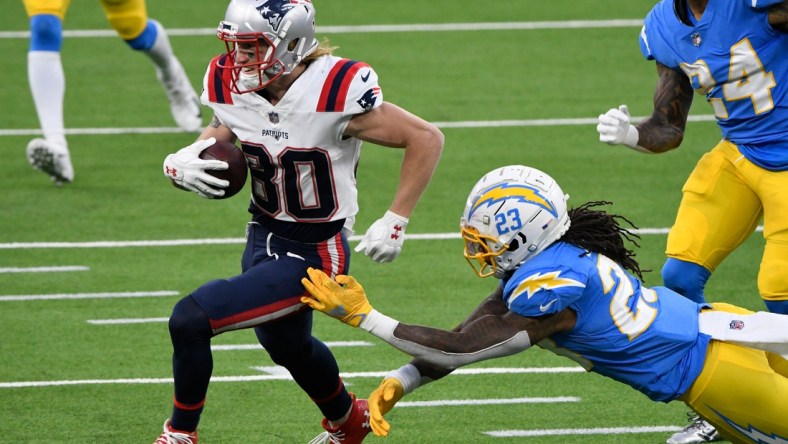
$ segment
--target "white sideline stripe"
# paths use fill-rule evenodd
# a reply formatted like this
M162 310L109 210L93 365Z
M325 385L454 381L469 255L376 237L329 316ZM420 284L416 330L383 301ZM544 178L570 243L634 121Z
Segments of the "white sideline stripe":
M585 435L592 434L596 435L603 434L632 434L674 432L682 430L682 428L675 426L644 426L642 427L597 428L569 429L522 430L508 430L481 432L489 436L505 438L512 437L529 437L548 436L571 435Z
M169 384L173 382L172 378L131 378L127 379L97 379L75 380L45 381L34 381L0 382L0 388L48 387L53 386L86 385L131 384ZM581 367L547 367L545 368L494 368L460 369L454 371L451 375L514 374L537 373L570 373L585 372ZM292 380L292 378L289 374L237 376L215 376L211 378L211 383L222 382L244 382L265 381ZM358 378L383 378L389 371L369 372L339 373L343 379Z
M63 300L86 299L124 298L135 297L155 297L176 296L180 293L176 291L154 291L150 292L128 292L106 293L83 293L61 294L16 295L12 295L0 296L0 302L7 301L20 301L43 300Z
M509 127L557 126L597 125L597 117L592 118L569 118L547 119L513 120L478 121L433 122L434 125L440 128L486 128ZM64 130L66 135L108 135L131 134L155 134L188 132L177 127L139 127L137 128L72 128ZM0 136L40 136L43 132L39 129L0 129ZM688 122L707 122L716 120L713 115L688 116ZM636 121L644 120L647 116L632 116L631 120Z
M82 242L24 242L0 243L0 250L7 249L32 249L55 248L116 248L139 247L160 247L229 244L245 244L245 238L209 238L204 239L159 240L155 241L104 241ZM450 233L439 233L405 234L405 240L438 240L461 239L460 233L452 232ZM630 230L632 233L640 235L663 235L668 234L670 228L643 228ZM352 242L361 240L362 235L355 235L348 238ZM755 231L763 231L763 226L758 226Z
M396 403L397 407L426 407L449 406L489 405L519 404L542 403L557 403L580 402L581 397L537 397L535 398L515 398L493 399L475 399L453 400L417 401L404 401Z
M83 271L89 271L91 268L84 266L51 266L49 267L14 267L0 268L0 273L28 273L51 272L60 272Z
M386 32L425 32L448 31L515 30L556 29L572 29L622 27L640 27L644 24L642 19L622 19L618 20L582 20L560 21L526 22L470 23L422 24L382 25L334 26L318 26L316 30L318 34L373 33ZM65 30L62 36L71 38L108 37L117 37L115 30ZM216 35L216 28L175 28L166 30L169 36L195 36ZM2 31L0 35L1 39L26 39L30 37L30 31Z

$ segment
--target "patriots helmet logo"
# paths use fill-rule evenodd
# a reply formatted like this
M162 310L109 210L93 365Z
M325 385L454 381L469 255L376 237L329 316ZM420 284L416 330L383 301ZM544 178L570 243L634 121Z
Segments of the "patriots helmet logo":
M545 210L555 217L558 217L557 210L554 204L542 194L542 191L537 188L520 183L521 184L500 183L478 194L476 200L472 203L469 215L469 219L477 209L484 205L489 206L505 200L514 199L518 201L535 205Z
M356 103L363 109L367 111L373 108L380 92L380 87L375 87L367 90L362 96Z
M263 18L267 20L272 28L276 31L278 31L283 17L290 10L295 7L295 3L290 0L269 0L256 8Z

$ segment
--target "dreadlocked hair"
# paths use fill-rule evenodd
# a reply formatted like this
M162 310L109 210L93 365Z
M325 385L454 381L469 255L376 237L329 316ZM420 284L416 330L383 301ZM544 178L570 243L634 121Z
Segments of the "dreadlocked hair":
M625 240L631 243L636 247L640 247L638 242L640 236L621 226L620 221L624 222L633 228L638 228L629 220L623 216L608 213L594 208L612 204L612 202L604 201L593 201L568 210L568 214L571 221L570 227L560 240L595 253L602 254L621 265L634 274L642 281L643 277L642 272L650 270L641 270L639 264L635 258L635 253L626 247Z

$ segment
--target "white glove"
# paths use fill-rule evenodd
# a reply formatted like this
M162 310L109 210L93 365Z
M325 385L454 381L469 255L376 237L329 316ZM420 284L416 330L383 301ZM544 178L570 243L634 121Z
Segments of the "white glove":
M354 251L359 252L363 251L369 257L376 262L381 263L391 262L399 255L404 241L405 229L409 220L390 211L387 211L383 217L374 222L366 232L359 244Z
M645 149L638 147L639 136L637 128L630 124L630 115L626 105L621 105L618 109L614 108L610 109L604 114L599 115L597 129L600 141L612 145L618 145L623 144L639 151ZM645 152L650 152L646 149Z
M206 170L226 170L229 166L227 162L216 160L203 160L198 157L202 151L217 141L212 137L208 139L199 140L175 153L169 155L164 159L163 168L164 174L172 180L177 186L196 193L202 197L210 199L223 196L225 188L229 186L229 182L215 177L207 173Z

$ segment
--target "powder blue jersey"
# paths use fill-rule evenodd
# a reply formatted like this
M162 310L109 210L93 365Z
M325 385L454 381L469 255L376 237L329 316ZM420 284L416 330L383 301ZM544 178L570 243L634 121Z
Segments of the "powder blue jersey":
M632 386L654 400L668 402L682 395L693 383L703 368L709 337L698 332L698 314L701 306L666 288L647 288L611 259L564 242L557 242L520 266L510 278L503 280L503 298L510 310L523 316L536 317L558 312L568 307L577 313L577 323L571 331L553 335L538 345L575 360L587 369Z
M696 92L703 95L712 106L723 136L737 145L744 156L755 164L770 170L788 170L788 34L776 32L768 25L766 8L784 0L717 0L708 2L700 21L688 14L695 24L689 26L681 22L674 11L674 0L661 0L647 16L640 37L641 50L647 59L655 60L670 68L682 70L689 78Z

